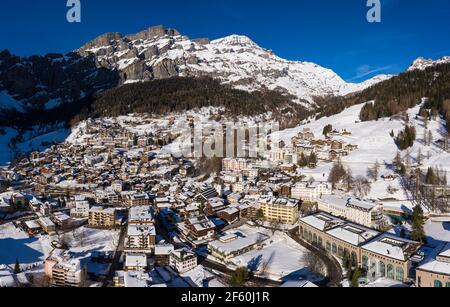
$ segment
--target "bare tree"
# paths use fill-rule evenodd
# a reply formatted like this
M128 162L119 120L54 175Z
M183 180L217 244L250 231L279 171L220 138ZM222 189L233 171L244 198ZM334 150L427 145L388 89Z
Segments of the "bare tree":
M60 245L62 249L69 249L71 246L71 241L67 233L62 232L62 233L58 235L58 242Z
M371 186L370 182L366 178L362 176L358 176L354 181L353 192L355 196L361 199L365 198L370 192L371 190Z
M354 182L354 178L352 172L353 171L349 168L347 168L346 174L344 178L344 182L346 186L347 190L347 192L350 192L352 190Z
M322 275L324 274L324 265L323 263L313 252L308 250L302 256L300 260L313 274Z
M86 238L86 234L83 230L83 228L77 228L73 233L74 238L78 241L78 245L81 247L84 247L85 242Z
M281 229L282 222L278 220L274 220L270 222L270 229L272 233L273 236L277 231Z
M432 145L433 141L433 135L431 129L428 133L428 138L427 142L428 141L427 145L430 146Z
M423 144L426 146L428 143L428 131L427 128L424 132L423 139Z
M417 160L416 158L418 165L420 165L422 164L422 151L420 147L419 147L417 155Z

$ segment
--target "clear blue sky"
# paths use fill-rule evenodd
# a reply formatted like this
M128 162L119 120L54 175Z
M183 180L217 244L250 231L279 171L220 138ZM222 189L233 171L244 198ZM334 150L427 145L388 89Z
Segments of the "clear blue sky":
M153 25L163 24L177 29L183 34L193 38L202 37L217 38L232 34L247 35L261 46L272 50L281 57L292 60L311 61L334 70L346 80L361 81L379 73L397 73L407 68L414 59L420 56L436 58L445 55L450 55L450 0L382 0L382 23L370 25L366 20L366 0L183 0L156 1L152 0L82 0L82 23L70 25L66 20L66 0L1 0L0 21L0 49L8 49L18 55L44 54L48 52L66 52L76 49L87 41L103 33L116 31L125 34L137 32Z

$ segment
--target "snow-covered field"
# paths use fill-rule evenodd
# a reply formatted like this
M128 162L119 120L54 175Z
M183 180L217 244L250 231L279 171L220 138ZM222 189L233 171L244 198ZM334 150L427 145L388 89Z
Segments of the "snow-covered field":
M24 232L16 228L11 223L0 225L0 264L13 265L17 258L21 265L26 267L35 264L41 264L53 249L52 242L59 239L57 235L53 236L43 235L31 238ZM119 235L119 231L97 230L82 227L73 232L67 233L65 240L69 244L71 252L75 253L76 257L82 259L88 257L94 251L114 251L118 243Z
M44 261L46 256L52 251L51 243L52 239L48 236L43 236L34 238L30 238L26 233L14 227L14 225L10 223L0 226L0 264L10 265L15 263L17 258L21 264L35 264Z
M281 232L276 232L273 236L271 231L261 228L252 228L247 226L243 226L233 230L233 232L238 231L247 235L262 233L270 236L270 239L264 242L265 247L260 250L254 250L234 258L233 263L236 267L246 267L255 273L274 280L289 279L297 279L300 277L309 277L310 273L302 261L302 257L307 250L301 246L286 234ZM265 266L265 272L263 272Z

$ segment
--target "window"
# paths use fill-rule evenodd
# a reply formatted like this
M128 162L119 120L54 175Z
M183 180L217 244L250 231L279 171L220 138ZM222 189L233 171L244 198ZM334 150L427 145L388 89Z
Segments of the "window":
M400 282L403 282L404 278L404 271L402 267L397 267L396 272L396 280Z
M348 249L346 247L344 250L344 256L348 258L346 259L350 259L350 253Z
M385 277L386 275L386 268L384 262L380 262L379 265L379 273L381 277Z
M364 256L362 258L362 268L365 270L369 269L368 268L368 257Z
M332 249L332 253L336 255L337 253L337 245L334 243L333 242Z
M450 282L447 282L446 284L446 288L450 288Z
M318 238L318 243L321 248L323 247L323 241L321 237Z
M352 266L356 267L357 265L357 254L354 252L351 253L351 258Z
M315 233L313 236L313 244L317 245L318 241L317 235Z
M329 254L331 251L331 244L328 240L326 243L326 249Z
M393 281L394 277L394 268L393 266L389 264L387 267L387 277L388 279L392 279Z
M375 274L376 272L376 268L377 264L376 260L372 259L371 258L370 265L370 271Z
M443 286L441 281L437 280L435 280L434 283L434 287L437 288L442 288Z

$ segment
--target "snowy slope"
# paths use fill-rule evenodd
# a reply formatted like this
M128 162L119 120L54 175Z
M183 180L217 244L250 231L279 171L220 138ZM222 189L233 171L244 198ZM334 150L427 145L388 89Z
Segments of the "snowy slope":
M14 109L20 112L24 112L23 108L20 102L12 97L6 92L8 91L0 91L0 111L3 110L7 110Z
M363 105L356 105L345 110L341 113L330 117L325 117L306 125L282 131L276 136L290 145L292 138L305 128L310 128L317 138L322 137L323 127L331 123L336 130L346 129L353 134L347 137L335 137L346 143L358 145L358 149L342 159L345 166L351 169L354 176L366 176L368 168L373 166L377 160L382 166L380 175L392 173L383 163L392 163L398 149L390 134L392 130L397 135L399 131L403 130L404 123L399 120L381 119L377 121L360 122L359 114ZM412 165L417 161L419 149L422 153L422 162L421 169L425 172L428 167L439 167L445 170L450 170L450 153L445 152L434 143L430 146L426 146L421 141L425 131L422 121L414 119L419 111L420 106L408 110L411 120L411 124L415 125L417 132L417 139L413 147L407 151L401 152L402 158L406 160L408 153ZM372 184L372 190L368 198L376 199L395 198L399 200L405 200L405 196L401 189L398 181L386 182L379 180ZM314 177L318 180L327 180L332 164L319 164L318 169L312 170L306 169L301 171L306 175ZM430 121L428 129L432 131L434 142L441 138L442 129L445 123L442 119ZM387 187L390 185L400 190L392 195L387 192Z

